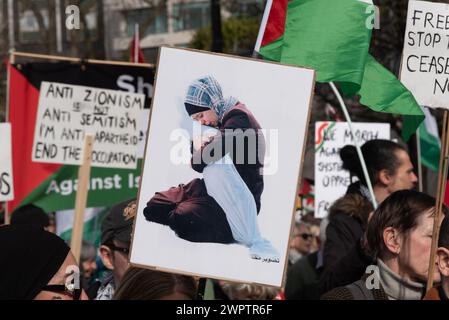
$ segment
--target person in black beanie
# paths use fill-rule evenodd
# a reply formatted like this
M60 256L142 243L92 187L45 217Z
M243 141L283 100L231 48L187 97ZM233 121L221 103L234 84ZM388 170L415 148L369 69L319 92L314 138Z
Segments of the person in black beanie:
M50 225L50 220L48 215L41 208L36 206L32 204L28 204L18 208L14 210L11 216L11 224L16 225L33 225L45 229L47 232Z

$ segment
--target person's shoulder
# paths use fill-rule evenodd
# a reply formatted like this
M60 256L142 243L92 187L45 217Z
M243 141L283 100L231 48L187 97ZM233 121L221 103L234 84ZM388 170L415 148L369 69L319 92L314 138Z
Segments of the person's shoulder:
M320 300L354 300L354 297L349 289L345 286L341 287L338 287L331 290L327 292L320 297Z
M247 118L250 113L250 112L246 107L244 104L239 103L233 107L225 114L224 119L226 118L238 116L247 116Z
M227 112L223 118L223 124L225 128L228 127L237 128L237 127L241 128L245 128L249 126L250 124L250 114L249 110L247 110L245 106L241 104L237 105Z

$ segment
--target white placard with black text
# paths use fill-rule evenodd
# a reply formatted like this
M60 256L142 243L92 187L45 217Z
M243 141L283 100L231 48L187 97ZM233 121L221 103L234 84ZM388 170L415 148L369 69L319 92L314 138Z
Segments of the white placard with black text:
M0 201L10 201L14 199L13 183L12 168L11 133L11 127L9 123L0 123L0 182Z
M32 155L32 160L36 162L53 163L72 165L80 165L82 160L83 144L85 134L93 134L95 139L92 155L92 166L97 167L135 169L137 164L140 129L140 123L144 117L144 95L120 91L57 83L43 82L41 86Z
M316 122L315 127L315 218L325 218L332 203L345 194L347 189L351 182L349 173L341 168L343 164L339 155L340 149L347 145L354 145L354 140L348 125L346 122ZM353 123L357 143L361 146L367 141L375 139L390 139L390 125L386 123Z
M411 91L420 105L424 105L433 108L449 108L449 4L420 1L411 1L409 3L405 36L401 73L401 80L406 87Z

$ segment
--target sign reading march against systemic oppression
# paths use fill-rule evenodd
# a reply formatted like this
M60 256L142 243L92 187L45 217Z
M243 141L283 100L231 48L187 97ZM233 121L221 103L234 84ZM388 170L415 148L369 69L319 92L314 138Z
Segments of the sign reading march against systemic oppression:
M449 5L442 3L436 3L421 1L410 1L409 4L401 73L401 80L404 84L413 94L420 105L436 108L449 108Z
M329 208L333 202L345 194L349 185L351 184L350 174L342 168L343 164L340 157L340 149L347 145L354 145L354 140L361 146L367 141L377 139L390 139L390 125L385 123L353 123L355 139L354 138L346 122L316 122L315 129L315 218L323 218L327 216Z
M42 208L48 212L73 209L78 182L78 166L74 165L33 162L33 146L41 86L45 82L55 83L111 90L119 90L128 93L141 93L145 95L144 115L140 118L137 126L139 130L138 141L137 167L133 169L116 169L97 167L92 167L89 188L89 195L86 207L99 207L110 206L117 203L137 196L142 161L150 107L153 93L154 69L140 66L127 66L95 64L77 64L60 62L58 63L33 63L9 65L10 79L9 85L10 97L10 120L12 128L14 184L15 200L10 202L10 213L16 206L32 203ZM102 140L118 139L118 137L104 134ZM116 134L120 133L116 130L112 130ZM66 122L63 127L69 127Z
M90 133L95 137L92 154L92 166L102 167L135 169L137 165L137 148L139 141L139 119L143 117L145 99L144 95L89 87L43 82L41 86L38 111L33 148L33 161L39 162L81 165L83 149L84 135Z
M8 201L13 200L14 196L12 176L11 146L11 129L9 123L0 123L0 135L1 139L0 150L0 201Z

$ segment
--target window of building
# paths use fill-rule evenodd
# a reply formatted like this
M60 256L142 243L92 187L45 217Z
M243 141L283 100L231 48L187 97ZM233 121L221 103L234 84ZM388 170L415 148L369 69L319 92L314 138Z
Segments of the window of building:
M45 29L48 29L49 23L49 17L48 10L45 8L43 0L38 0L35 7L34 7L36 11L34 11L28 6L26 6L19 2L19 36L20 42L25 43L35 43L41 41L45 41L48 39L41 39L42 34L40 28L38 20L39 19L35 16L38 15L42 22Z
M210 24L210 1L200 1L202 2L178 3L173 5L173 18L174 26L173 24L174 31L192 30L207 26Z
M162 8L143 8L132 10L126 11L123 13L125 17L126 21L127 29L127 36L133 36L135 31L135 25L138 24L141 32L141 36L145 36L155 34L168 33L168 23L166 6Z

